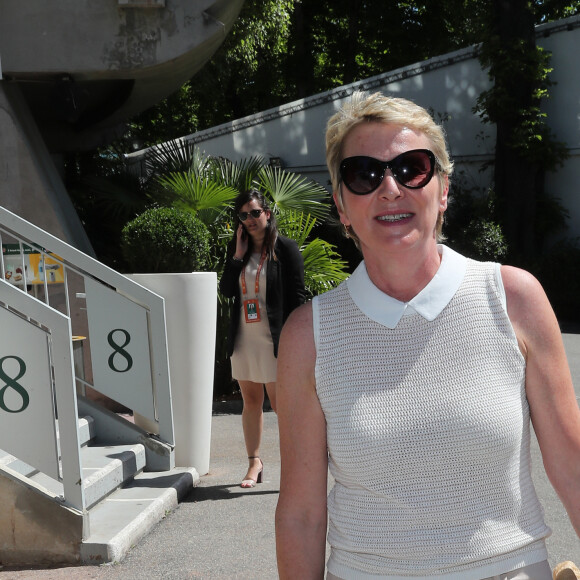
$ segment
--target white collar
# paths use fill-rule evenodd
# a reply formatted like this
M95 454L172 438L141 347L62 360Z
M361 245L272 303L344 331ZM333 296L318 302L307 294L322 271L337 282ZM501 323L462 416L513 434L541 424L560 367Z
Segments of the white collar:
M368 275L364 261L360 263L353 274L347 281L347 287L351 297L361 311L371 319L394 330L403 315L416 312L429 321L433 321L443 310L455 294L462 282L467 266L467 259L446 246L438 245L437 248L442 257L441 263L435 275L423 290L408 302L402 302L388 295L375 286Z

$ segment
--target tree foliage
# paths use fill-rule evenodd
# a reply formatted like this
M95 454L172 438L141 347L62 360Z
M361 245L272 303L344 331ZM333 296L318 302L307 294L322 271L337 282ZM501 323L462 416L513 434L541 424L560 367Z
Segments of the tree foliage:
M498 29L493 22L499 4L510 5L509 0L490 2L482 0L429 0L385 3L384 0L246 0L239 17L223 44L204 67L174 95L133 119L125 139L126 145L160 143L327 90L484 41L491 51ZM525 17L515 21L515 25L533 25L579 13L580 2L516 0L513 7ZM541 54L531 51L527 67L543 67Z
M176 93L158 105L133 119L127 134L128 144L139 143L149 145L201 130L345 84L432 57L479 41L483 33L478 15L484 2L469 0L432 0L390 3L386 6L383 0L337 0L320 2L312 0L247 0L227 39L202 70Z
M549 77L551 55L536 44L535 24L571 12L575 7L558 2L531 2L527 0L493 0L483 17L490 31L481 45L480 59L492 82L491 88L479 95L476 110L485 122L494 124L496 128L496 151L494 169L494 189L498 204L498 217L505 234L511 261L527 264L540 249L545 231L542 222L544 214L537 211L541 199L546 204L547 197L544 191L544 172L556 169L568 157L565 144L558 142L546 123L546 117L541 108L542 101L548 97L551 84Z

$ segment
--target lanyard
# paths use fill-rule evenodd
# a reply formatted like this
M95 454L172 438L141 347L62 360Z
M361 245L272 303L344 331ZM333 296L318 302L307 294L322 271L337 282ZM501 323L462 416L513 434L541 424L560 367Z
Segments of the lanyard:
M257 270L255 284L255 295L258 296L259 292L259 281L261 270L265 261L266 257L266 253L265 248L262 252L259 264ZM247 294L247 289L245 277L245 266L241 273L242 294L245 295Z

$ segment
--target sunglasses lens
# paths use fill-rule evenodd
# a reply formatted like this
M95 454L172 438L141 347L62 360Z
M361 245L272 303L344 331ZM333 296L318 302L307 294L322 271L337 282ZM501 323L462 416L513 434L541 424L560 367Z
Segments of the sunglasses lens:
M394 159L390 163L393 174L398 182L409 188L420 188L425 186L432 178L434 171L434 159L428 154L431 152L422 151L410 151L402 154Z
M264 210L258 209L254 209L247 212L239 212L238 215L239 219L243 222L247 220L249 216L253 217L255 219L259 218L263 211Z
M356 194L365 194L370 193L376 189L381 183L384 173L384 168L381 162L373 158L369 157L360 156L345 159L341 164L340 169L341 176L343 181L350 191Z
M428 184L434 174L435 164L435 158L432 152L428 150L412 150L401 154L387 163L367 156L357 156L344 159L339 167L342 180L351 192L360 195L368 194L377 189L383 180L386 169L390 169L396 181L400 184L411 189L418 189Z

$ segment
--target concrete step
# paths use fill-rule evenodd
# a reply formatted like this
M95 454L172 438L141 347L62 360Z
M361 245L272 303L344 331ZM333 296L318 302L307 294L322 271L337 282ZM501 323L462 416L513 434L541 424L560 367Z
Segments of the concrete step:
M88 536L80 545L80 560L86 564L112 563L122 560L130 549L142 539L159 522L199 483L200 478L195 468L175 468L168 471L143 471L146 466L146 453L144 445L139 443L112 445L95 445L94 421L91 417L79 418L80 452L88 520ZM0 467L5 466L19 473L57 497L63 494L62 483L51 478L10 454L0 450Z
M142 472L146 465L145 447L141 444L106 446L89 446L81 450L81 459L83 467L83 480L85 488L85 496L87 508L91 507L137 475Z
M96 432L95 423L92 417L88 416L83 417L79 417L78 421L79 429L79 440L81 446L85 446L89 444L95 436Z
M23 461L5 451L0 451L0 466L7 467L13 470L22 475L26 476L31 473L33 473L37 470L31 466L27 464Z
M8 467L13 470L22 475L29 477L36 473L37 469L14 456L4 451L0 450L0 465ZM79 440L81 447L86 447L92 440L95 436L95 426L93 418L89 416L85 417L79 417L78 421L79 429ZM57 424L57 432L58 430L58 422Z
M199 482L199 475L194 468L177 468L164 472L144 472L139 474L132 480L89 510L90 536L81 544L81 561L86 564L94 564L116 562L122 560L130 548L150 532L153 526L165 517L168 512L176 508L178 504Z
M88 509L104 498L144 469L146 462L144 445L139 444L130 444L126 445L104 446L89 446L81 448L81 459L86 505ZM32 468L31 472L22 474L56 495L63 495L63 490L62 484L48 476Z

